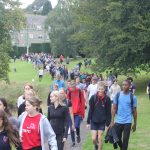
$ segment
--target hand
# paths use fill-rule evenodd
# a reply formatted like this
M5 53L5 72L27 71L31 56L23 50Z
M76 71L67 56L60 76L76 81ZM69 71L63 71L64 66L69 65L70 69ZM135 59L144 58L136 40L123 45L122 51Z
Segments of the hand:
M62 142L66 142L68 140L65 138L64 137Z
M75 125L73 123L72 125L72 130L76 129L75 128Z
M110 127L114 127L115 124L114 121L111 121L110 125L108 126Z
M136 124L133 124L132 128L132 132L135 132L136 130Z
M87 124L87 129L90 129L90 124Z

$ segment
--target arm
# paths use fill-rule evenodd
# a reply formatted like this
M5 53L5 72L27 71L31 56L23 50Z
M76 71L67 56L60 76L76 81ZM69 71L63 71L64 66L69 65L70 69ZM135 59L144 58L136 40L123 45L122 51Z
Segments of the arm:
M109 97L107 98L106 107L106 126L108 127L110 125L111 119L111 101Z
M76 128L75 127L74 121L74 117L72 107L69 107L69 110L72 123L72 129Z
M49 112L50 107L48 107L48 118L47 116L49 123L51 119L50 116L50 110Z
M134 123L132 127L133 132L137 131L136 130L137 120L137 112L136 108L137 107L133 108L133 113Z
M111 126L114 126L114 120L117 110L117 105L115 104L113 104L111 114L112 115L111 118Z
M46 137L48 139L48 143L51 148L51 150L58 150L57 145L56 136L47 118L46 118L42 121L43 123L44 137L42 138Z
M87 120L87 125L89 125L91 121L93 110L93 100L94 96L93 95L90 99L89 104L89 110Z
M67 139L69 126L69 112L67 106L64 113L64 131L65 129L64 133L64 137L62 137Z

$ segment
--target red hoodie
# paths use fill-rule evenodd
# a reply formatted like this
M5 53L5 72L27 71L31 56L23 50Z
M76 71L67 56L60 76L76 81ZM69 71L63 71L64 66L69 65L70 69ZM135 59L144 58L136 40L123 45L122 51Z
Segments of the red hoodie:
M67 97L67 99L71 100L72 104L73 114L75 115L79 115L83 118L84 118L85 110L85 103L84 94L82 90L78 88L77 88L74 90L73 91L70 87L68 90Z

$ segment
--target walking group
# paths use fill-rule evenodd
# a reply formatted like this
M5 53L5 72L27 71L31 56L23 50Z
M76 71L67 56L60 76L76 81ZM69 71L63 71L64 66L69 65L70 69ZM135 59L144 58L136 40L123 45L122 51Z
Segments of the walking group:
M103 140L102 140L104 131L106 131L105 142L109 142L113 144L114 148L118 147L122 150L127 150L131 128L133 132L136 130L137 120L137 100L135 94L135 87L133 83L133 79L129 78L122 83L122 91L117 80L117 76L113 75L111 71L106 81L101 75L81 73L78 69L75 69L66 84L60 72L55 72L55 78L53 82L51 90L48 94L47 103L47 107L42 108L41 105L42 101L39 99L35 89L30 83L25 84L24 89L24 93L17 99L18 115L17 120L8 110L7 100L3 98L0 98L0 150L12 150L12 145L18 150L66 150L66 143L70 132L72 142L71 147L75 147L78 143L82 142L81 139L82 131L80 127L83 119L87 119L87 129L91 129L91 135L93 144L95 150L102 150L103 144ZM42 114L46 109L47 111L47 115ZM74 73L78 71L78 74ZM87 117L85 116L87 111Z

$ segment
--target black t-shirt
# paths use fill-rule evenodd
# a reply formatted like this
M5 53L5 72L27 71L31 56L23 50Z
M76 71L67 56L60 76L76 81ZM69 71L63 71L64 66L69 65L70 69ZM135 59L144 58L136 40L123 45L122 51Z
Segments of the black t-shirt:
M11 150L11 148L7 134L5 131L1 131L3 132L0 132L0 150Z

